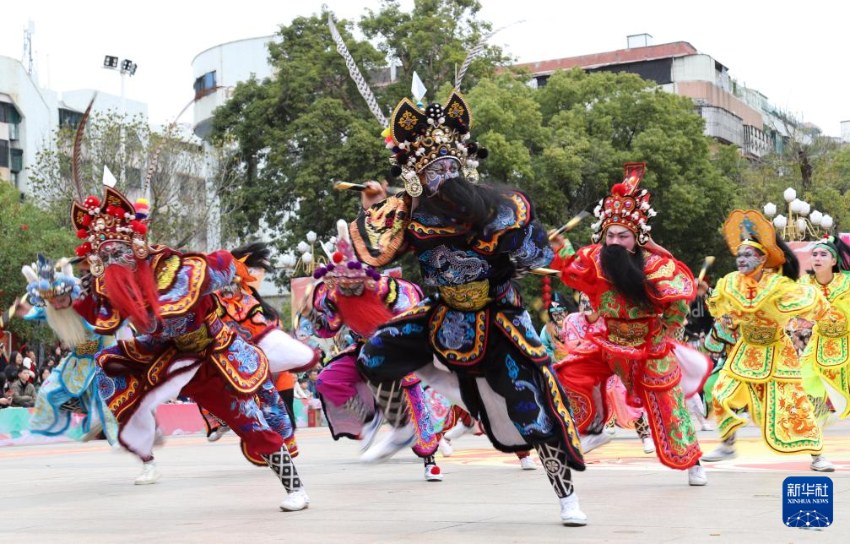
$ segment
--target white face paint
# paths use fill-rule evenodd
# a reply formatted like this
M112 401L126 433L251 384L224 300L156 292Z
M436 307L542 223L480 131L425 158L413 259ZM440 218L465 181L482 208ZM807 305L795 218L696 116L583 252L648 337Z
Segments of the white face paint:
M421 172L421 180L430 194L436 193L445 181L456 178L460 176L460 164L455 158L443 158L431 163Z
M739 272L746 275L750 275L758 269L760 265L763 265L767 257L754 247L746 245L740 245L737 252L736 264Z

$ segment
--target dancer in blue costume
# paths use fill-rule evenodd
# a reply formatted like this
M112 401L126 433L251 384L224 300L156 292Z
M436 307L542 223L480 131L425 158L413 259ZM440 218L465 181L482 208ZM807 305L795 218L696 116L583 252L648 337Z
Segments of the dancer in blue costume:
M109 388L112 380L105 376L95 361L95 355L102 349L115 342L112 338L99 335L76 313L71 303L80 296L81 288L79 281L74 276L71 264L66 260L57 264L39 254L37 263L23 267L22 271L29 283L27 287L28 299L35 305L24 318L33 321L45 320L64 346L71 349L40 388L30 423L33 433L48 436L62 435L69 431L74 413L83 413L81 440L86 441L97 437L102 431L111 445L117 440L117 422L107 406L101 394L101 388Z

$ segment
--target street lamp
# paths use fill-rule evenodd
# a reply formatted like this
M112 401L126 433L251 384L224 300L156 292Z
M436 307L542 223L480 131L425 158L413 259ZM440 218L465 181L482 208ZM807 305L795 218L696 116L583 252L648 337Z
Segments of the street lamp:
M104 58L103 67L107 69L119 71L121 76L121 84L120 88L121 96L121 113L122 117L120 135L120 145L121 163L120 180L123 186L125 180L126 174L125 163L126 165L125 148L125 126L126 109L125 86L125 80L128 75L133 76L136 72L138 65L133 61L129 59L124 59L119 62L119 58L115 56L107 55Z
M288 253L282 256L280 262L290 275L294 276L301 273L311 277L316 268L327 263L327 259L320 254L318 256L315 251L315 245L318 240L318 235L313 231L309 231L306 235L306 241L300 241L296 247L296 253ZM335 238L331 238L331 244L335 243ZM296 254L301 254L297 258Z
M797 198L797 192L789 186L783 193L783 197L787 204L787 217L781 214L777 215L777 206L771 202L764 205L763 209L765 216L772 219L774 225L784 240L791 241L804 240L808 237L814 239L820 238L823 234L830 231L834 223L832 217L817 210L812 210L811 205L807 202Z

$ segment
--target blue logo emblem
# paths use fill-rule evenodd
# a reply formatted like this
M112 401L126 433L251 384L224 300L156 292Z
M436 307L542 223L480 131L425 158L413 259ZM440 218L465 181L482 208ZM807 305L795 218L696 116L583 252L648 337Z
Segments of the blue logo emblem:
M793 476L785 479L782 485L783 501L783 521L786 526L800 528L825 528L831 526L833 522L833 484L830 478L822 476Z

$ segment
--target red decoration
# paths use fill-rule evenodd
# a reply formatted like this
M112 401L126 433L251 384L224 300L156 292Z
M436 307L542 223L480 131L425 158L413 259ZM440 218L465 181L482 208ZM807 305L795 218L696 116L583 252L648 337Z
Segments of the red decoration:
M81 221L83 225L87 227L91 224L93 220L93 216L87 214L83 217Z
M547 276L542 277L542 297L543 307L548 309L551 303L551 279Z
M618 183L613 186L611 190L611 194L622 196L626 196L626 186L622 183Z
M101 204L100 199L97 197L92 195L87 197L83 203L84 207L89 208L98 208Z
M76 234L78 238L83 239L87 238L89 232L85 229L78 229Z
M147 225L139 220L134 220L130 222L130 224L133 231L144 236L147 232Z
M344 257L341 252L337 251L333 253L332 257L333 263L337 264L341 263L344 258Z
M124 217L125 211L121 208L117 206L111 205L107 207L106 213L120 219Z
M83 257L90 253L92 248L90 242L85 242L87 243L82 244L76 248L75 252L78 257Z

